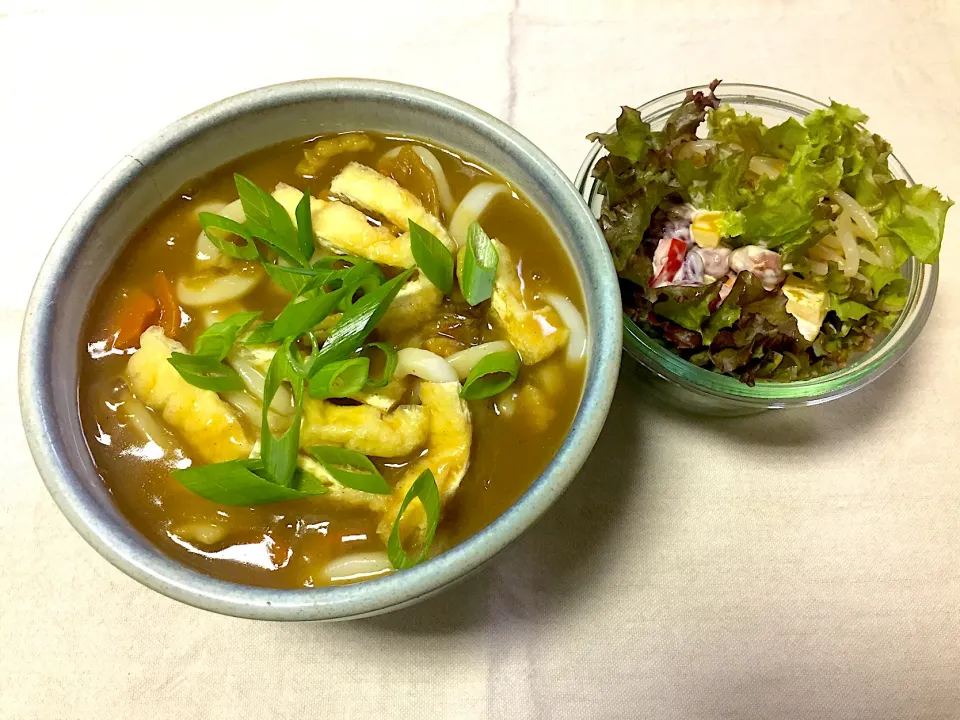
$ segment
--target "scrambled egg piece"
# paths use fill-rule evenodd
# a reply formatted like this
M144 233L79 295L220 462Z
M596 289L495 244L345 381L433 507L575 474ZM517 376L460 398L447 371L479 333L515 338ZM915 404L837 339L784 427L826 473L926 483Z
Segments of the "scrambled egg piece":
M460 386L458 382L437 383L421 382L420 397L429 417L429 434L427 440L427 452L422 458L411 464L389 498L386 509L378 527L378 533L385 542L389 538L400 506L410 486L424 470L431 469L436 480L442 507L455 494L469 466L472 435L472 421L468 406L459 396ZM422 540L426 529L426 519L420 500L414 500L403 515L401 532L405 540Z
M127 376L132 391L144 404L158 412L169 426L180 431L184 439L208 462L218 462L248 457L251 447L232 408L213 391L198 388L185 381L168 361L172 352L187 352L182 344L165 336L161 328L154 326L147 329L141 336L139 349L131 356L127 366Z
M342 406L326 401L304 397L304 418L301 430L300 443L303 448L319 445L343 447L375 457L399 457L407 455L424 444L427 438L428 416L423 407L414 405L402 405L387 414L370 405Z
M720 211L697 211L694 215L691 225L691 236L694 242L700 247L710 249L716 248L720 244L721 235L719 229L719 223L724 217L724 212Z
M412 267L415 263L410 247L409 233L398 237L382 226L371 225L363 213L345 203L311 198L311 217L313 229L318 244L338 254L348 254L368 259L378 264L401 268ZM302 197L302 191L284 183L279 183L272 196L287 210L296 226L295 210Z
M363 208L381 215L398 228L406 230L410 219L432 233L452 252L456 251L457 245L438 218L427 211L417 197L394 181L371 168L352 161L334 178L330 190L335 194L343 197Z
M812 343L818 335L829 308L829 300L827 292L818 288L791 275L787 279L784 284L782 290L787 299L786 311L796 319L799 331L804 338Z
M499 254L499 262L491 300L492 314L505 331L510 342L518 351L524 364L530 365L542 361L566 343L569 334L555 310L547 306L535 311L528 308L524 301L520 284L511 255L503 244L493 239Z

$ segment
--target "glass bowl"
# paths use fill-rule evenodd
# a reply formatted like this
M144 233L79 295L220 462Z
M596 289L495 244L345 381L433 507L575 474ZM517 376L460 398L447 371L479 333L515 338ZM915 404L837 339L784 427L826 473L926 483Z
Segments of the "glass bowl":
M912 257L902 269L910 284L908 302L891 331L873 348L842 369L819 378L786 383L762 382L750 387L733 378L695 366L654 342L629 317L623 316L623 349L645 370L642 374L656 397L682 410L711 415L744 415L766 410L819 404L845 396L865 386L891 368L906 352L918 336L930 313L937 288L938 265L923 265ZM801 119L811 112L827 106L819 101L784 90L751 84L723 84L717 90L718 99L739 111L761 116L768 125L779 123L791 116ZM595 165L605 152L599 142L594 142L579 171L575 182L584 199L598 218L602 200L598 181L592 175ZM688 90L708 92L706 85L668 93L640 106L641 116L656 130L662 129L668 117L683 102ZM890 168L893 175L912 185L914 181L900 162L891 154Z

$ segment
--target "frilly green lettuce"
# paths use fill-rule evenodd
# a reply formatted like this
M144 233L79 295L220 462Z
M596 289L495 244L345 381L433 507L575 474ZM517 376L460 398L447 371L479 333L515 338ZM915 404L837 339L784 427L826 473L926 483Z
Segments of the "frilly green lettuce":
M867 116L856 108L836 102L807 116L801 123L794 117L768 128L761 119L719 104L713 83L708 92L692 93L672 114L662 129L654 132L635 109L624 107L613 133L590 135L609 151L594 169L605 198L600 221L621 277L625 312L649 335L697 365L735 376L749 384L759 380L790 381L819 376L842 367L854 354L870 348L892 326L909 299L909 283L898 268L912 256L924 264L937 262L951 201L932 188L895 179L890 169L891 148L883 138L864 129ZM726 246L760 245L777 251L788 270L829 294L829 309L818 336L810 343L801 336L779 288L768 293L750 273L740 273L728 297L720 302L720 280L701 288L650 288L651 258L669 217L665 209L687 203L698 210L724 212L716 228ZM893 255L893 268L861 261L857 273L846 275L831 261L825 270L806 255L812 247L837 231L835 196L842 189L871 216L880 236L861 241L865 247Z

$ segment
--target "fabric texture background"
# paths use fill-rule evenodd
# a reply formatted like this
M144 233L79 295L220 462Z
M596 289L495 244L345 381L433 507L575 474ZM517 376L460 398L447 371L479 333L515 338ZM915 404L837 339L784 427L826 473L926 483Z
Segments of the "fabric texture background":
M142 8L117 0L0 0L0 187L5 275L0 291L0 413L5 437L0 511L0 718L414 718L955 719L960 712L960 209L949 216L936 306L914 350L880 381L854 396L823 407L729 421L689 417L646 399L628 360L606 430L576 484L537 526L474 578L419 606L388 616L343 624L269 624L220 617L180 605L138 585L102 560L63 520L37 476L23 437L16 398L16 353L24 306L33 278L54 236L82 196L121 155L177 117L227 95L270 83L312 76L368 76L405 81L453 94L512 123L573 175L587 150L586 133L607 128L622 105L713 79L769 84L861 106L914 175L960 200L960 4L947 0L768 0L668 2L523 0L312 3L248 0L155 0Z

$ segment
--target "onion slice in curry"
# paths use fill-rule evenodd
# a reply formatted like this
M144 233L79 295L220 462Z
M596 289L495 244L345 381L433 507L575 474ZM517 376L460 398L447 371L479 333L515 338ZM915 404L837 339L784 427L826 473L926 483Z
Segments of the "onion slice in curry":
M121 401L118 406L117 413L118 417L128 423L146 440L153 443L162 450L165 455L174 456L182 453L176 440L169 431L165 429L146 406L133 396L129 390L124 389L121 394Z
M423 164L431 173L435 179L440 205L447 217L451 216L456 206L447 177L437 157L428 148L418 145L400 145L383 154L382 159L389 159L397 156L404 147L410 147L418 156Z
M542 298L554 308L567 327L569 334L567 343L566 358L567 363L573 364L582 360L586 352L587 337L585 324L581 313L569 299L556 293L547 293Z
M399 349L397 365L394 377L398 378L413 375L429 382L443 383L459 381L457 373L447 360L440 356L427 350L412 347Z
M244 359L230 355L227 359L228 364L239 374L249 392L262 402L264 397L265 375ZM277 388L271 404L271 410L283 415L292 415L294 412L293 399L287 388L282 385Z
M496 197L505 193L510 195L510 190L504 183L482 182L473 187L462 200L454 212L449 224L450 234L460 247L466 243L468 227L481 216Z
M474 346L447 356L446 360L454 369L461 380L465 379L476 364L483 358L493 353L500 352L507 352L515 349L508 341L493 341Z

